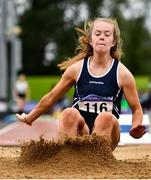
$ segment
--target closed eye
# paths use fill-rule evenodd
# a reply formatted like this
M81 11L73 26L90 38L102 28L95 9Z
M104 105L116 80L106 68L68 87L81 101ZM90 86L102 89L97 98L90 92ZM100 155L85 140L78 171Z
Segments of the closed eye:
M98 36L102 33L95 33L96 36Z
M101 34L102 33L106 36L110 36L112 33L109 31L104 31L106 32L96 32L95 34L96 36L100 36Z
M111 34L111 32L107 31L105 32L105 36L110 36Z

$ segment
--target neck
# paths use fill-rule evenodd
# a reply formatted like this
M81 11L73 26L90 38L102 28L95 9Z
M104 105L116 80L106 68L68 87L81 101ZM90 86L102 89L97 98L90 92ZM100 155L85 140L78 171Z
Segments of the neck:
M101 56L101 57L97 55L93 55L92 57L91 55L91 61L92 59L93 63L102 65L106 65L112 62L112 57L107 55L105 56Z

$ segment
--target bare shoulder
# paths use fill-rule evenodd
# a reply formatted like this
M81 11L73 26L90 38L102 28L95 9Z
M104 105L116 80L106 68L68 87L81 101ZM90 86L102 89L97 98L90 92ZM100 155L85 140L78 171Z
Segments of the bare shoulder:
M133 75L130 71L125 65L120 62L119 67L119 73L118 71L119 75L119 82L121 87L132 84L135 84L135 80Z
M83 59L81 60L80 60L70 66L70 68L72 68L76 71L80 71L81 67L83 63Z
M68 67L64 73L63 77L64 76L69 76L73 77L75 81L76 81L79 75L83 62L83 60L81 60L77 62Z

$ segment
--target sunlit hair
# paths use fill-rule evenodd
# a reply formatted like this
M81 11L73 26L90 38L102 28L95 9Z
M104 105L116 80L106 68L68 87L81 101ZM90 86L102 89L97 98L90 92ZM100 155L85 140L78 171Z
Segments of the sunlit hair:
M120 30L118 24L116 20L111 18L95 18L94 20L90 21L85 21L84 25L84 29L79 28L75 28L77 32L78 36L78 41L76 51L77 55L76 55L73 57L69 58L63 62L57 65L61 70L65 70L66 69L71 65L82 59L93 55L93 49L89 42L90 42L92 30L93 30L94 23L98 21L103 21L113 25L114 31L113 33L115 44L110 50L110 53L111 57L117 60L121 60L120 59L122 55L122 41L120 35Z

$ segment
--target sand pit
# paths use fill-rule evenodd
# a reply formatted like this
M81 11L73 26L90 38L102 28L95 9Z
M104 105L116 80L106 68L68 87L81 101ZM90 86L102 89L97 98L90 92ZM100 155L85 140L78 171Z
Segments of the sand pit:
M120 179L127 178L143 178L147 179L151 178L151 145L140 145L123 147L119 147L112 153L110 147L110 143L106 139L93 135L95 136L89 136L66 139L65 138L64 142L46 141L42 138L38 141L31 141L24 144L19 147L0 147L0 178L36 178L34 179L58 178L109 178L107 179L116 178Z

